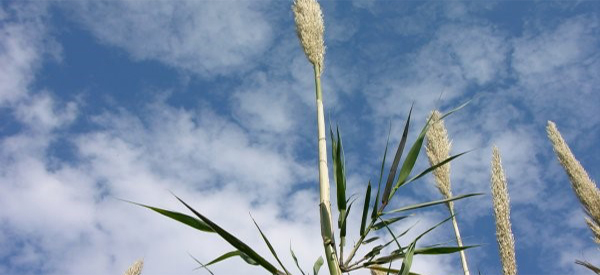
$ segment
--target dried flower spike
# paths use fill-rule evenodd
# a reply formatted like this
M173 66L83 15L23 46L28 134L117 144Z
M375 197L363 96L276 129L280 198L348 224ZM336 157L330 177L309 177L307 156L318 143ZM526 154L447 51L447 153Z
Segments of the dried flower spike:
M123 274L126 275L140 275L142 271L143 267L143 260L137 260L133 265L129 267L129 269Z
M432 123L430 128L426 134L427 140L426 151L430 164L433 165L440 163L448 158L451 147L451 142L449 141L447 131L442 120L440 120L441 115L439 111L435 110L430 114L430 119ZM446 198L450 198L452 196L450 180L450 163L446 163L433 171L437 187L442 195Z
M297 32L300 41L303 49L308 59L316 68L318 77L320 76L323 69L324 56L325 52L324 37L324 25L322 12L320 6L316 0L295 0L292 7L294 14Z
M491 179L493 204L496 221L496 231L497 241L499 245L500 255L504 275L515 275L517 271L514 246L514 238L512 232L510 218L510 212L509 197L505 175L501 164L501 160L498 148L494 145L493 149L492 164L492 174Z
M591 219L587 219L586 222L594 234L596 243L600 244L600 191L595 184L590 178L584 168L574 156L555 125L552 121L548 121L547 130L547 134L553 145L554 150L559 161L568 175L573 189L579 200L587 213Z

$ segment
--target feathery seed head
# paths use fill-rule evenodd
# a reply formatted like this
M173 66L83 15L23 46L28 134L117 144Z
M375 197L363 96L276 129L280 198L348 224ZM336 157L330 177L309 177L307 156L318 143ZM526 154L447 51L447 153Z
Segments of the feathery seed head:
M316 0L295 0L292 7L295 20L297 33L303 49L309 61L317 67L317 73L319 77L323 69L324 56L325 52L324 37L324 26L322 12L320 6Z
M442 120L440 120L441 114L439 111L435 110L430 115L431 122L432 124L426 134L427 139L426 150L430 165L438 164L448 158L451 147L451 142L449 141L447 131ZM449 198L452 196L450 180L450 163L446 163L433 171L436 182L436 186L445 198Z
M566 172L570 180L573 190L590 218L585 219L588 225L594 234L596 243L600 244L600 191L595 184L590 178L584 168L574 156L567 144L562 137L556 126L552 121L548 121L547 130L548 137L552 143L556 156Z
M510 218L510 212L509 197L505 175L502 167L499 150L496 146L493 147L491 185L494 210L496 221L496 229L497 241L499 246L500 254L504 275L515 275L517 271L514 246L514 238L512 232Z
M129 269L123 274L126 275L140 275L142 271L143 267L143 260L137 260L133 265L129 267Z

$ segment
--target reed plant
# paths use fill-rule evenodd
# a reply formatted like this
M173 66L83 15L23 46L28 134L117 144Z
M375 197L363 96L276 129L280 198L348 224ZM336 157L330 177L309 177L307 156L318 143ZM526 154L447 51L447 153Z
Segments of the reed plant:
M450 162L467 152L450 155L451 145L443 119L466 106L467 102L443 114L437 110L432 112L412 143L408 146L408 139L413 106L408 110L402 133L390 166L387 161L390 134L388 134L376 185L369 180L365 185L364 199L360 214L360 224L350 226L348 222L354 201L347 196L346 168L342 138L339 128L330 126L329 131L331 151L331 167L328 166L323 97L321 78L324 72L325 48L324 35L325 27L321 8L317 0L295 0L292 6L298 39L308 61L312 65L315 87L319 191L320 195L319 208L315 213L319 215L321 228L320 233L325 258L319 256L312 267L312 274L316 275L325 261L330 275L339 275L361 269L368 269L373 274L413 274L410 269L415 256L459 253L464 274L469 275L468 263L464 251L475 246L464 246L453 207L455 201L482 194L472 193L454 196L450 185ZM192 207L179 197L173 194L193 215L187 214L132 202L205 233L215 234L233 246L232 250L204 264L192 256L199 266L212 274L210 266L237 256L250 265L261 267L270 274L288 275L293 273L284 264L276 250L255 220L251 217L260 235L276 263L271 262L237 237ZM510 220L510 209L507 185L500 159L499 150L494 148L493 153L491 186L496 221L497 235L504 275L512 275L517 273L513 238ZM424 231L407 243L400 243L399 238L412 231L412 226L397 232L391 226L407 218L409 211L433 207L444 204L449 212L449 217ZM587 221L599 243L600 237L600 193L581 172L568 157L558 158L574 168L567 169L571 179L583 179L582 185L573 184L573 188L592 195L578 195L589 216ZM401 206L390 209L396 193L403 187L431 173L434 178L443 199ZM452 221L457 246L439 244L420 246L419 240L447 221ZM332 171L335 187L337 217L337 226L334 226L330 195L329 167ZM415 164L424 146L431 166L421 171L414 172ZM346 240L348 230L357 230L358 238L353 245L347 245ZM290 246L290 254L300 274L306 275L294 252ZM564 143L552 133L551 139ZM567 150L555 148L558 154Z

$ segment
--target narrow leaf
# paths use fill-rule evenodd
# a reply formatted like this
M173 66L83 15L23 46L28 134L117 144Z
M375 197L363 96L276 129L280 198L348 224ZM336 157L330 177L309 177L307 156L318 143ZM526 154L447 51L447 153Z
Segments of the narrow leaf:
M165 216L185 224L198 230L211 233L215 232L209 225L202 221L196 218L177 212L167 210L146 205L126 200L121 200L123 201L143 207L154 211Z
M238 256L240 257L249 264L252 265L258 265L258 263L251 259L246 256L241 256L245 254L238 250L234 250L236 251L231 251L224 254L216 258L205 265L204 266L206 267L217 263L225 260L229 258Z
M409 245L409 246L405 255L399 274L403 275L407 275L410 273L410 269L412 264L412 260L414 253L416 240Z
M454 253L471 248L476 247L478 247L476 245L474 246L461 246L453 247L455 246L449 247L431 247L419 248L415 250L414 254L433 255L449 254Z
M255 225L259 231L263 239L267 245L270 251L280 265L282 267L286 274L291 274L284 266L276 253L273 247L266 236L262 231L261 229L253 217L250 215Z
M291 244L290 242L290 251L293 259L296 265L302 274L302 275L306 275L304 271L301 268L298 262L298 260L295 254L292 249Z
M439 200L422 203L407 206L386 212L383 214L385 215L402 212L417 209L423 208L435 205L449 203L447 202L458 200L465 198L474 196L483 195L483 193L471 193L473 194L468 194L464 195L456 196L450 198Z
M367 244L379 239L379 237L375 236L377 237L374 237L367 239L362 242L363 244Z
M346 210L346 199L345 194L346 190L344 160L343 147L341 138L339 130L339 127L336 127L337 139L333 134L331 127L330 132L332 144L332 154L333 168L334 180L336 184L337 201L338 211L341 213L339 217L343 216ZM341 227L342 222L341 219L338 222L338 227Z
M283 273L247 245L237 238L198 212L174 194L173 195L183 204L199 218L207 224L218 234L225 240L237 249L242 252L250 258L255 261L261 266L273 274L279 274Z
M313 273L314 275L318 275L318 273L320 269L324 262L324 261L321 255L316 261L313 266Z
M372 209L371 218L372 220L376 220L378 218L379 200L380 196L381 186L386 159L389 141L389 139L391 131L391 121L390 124L388 132L384 154L380 171L380 174L378 184L377 192L374 204Z
M401 157L406 143L410 121L413 106L412 104L406 121L401 140L397 149L392 166L391 165L390 170L384 191L382 199L382 204L380 210L382 210L386 206L390 199L390 194L392 187L396 174Z
M365 233L365 229L368 212L369 208L371 192L371 182L369 181L366 192L364 202L361 224L359 233L362 237Z
M388 225L390 225L400 220L407 218L409 216L400 216L398 217L392 218L384 220L373 225L373 230L378 230Z
M399 183L398 187L402 186L418 179L427 174L431 172L437 168L453 160L458 157L470 152L471 151L467 151L462 153L461 153L450 157L441 162L438 163L426 169L417 175L406 181Z

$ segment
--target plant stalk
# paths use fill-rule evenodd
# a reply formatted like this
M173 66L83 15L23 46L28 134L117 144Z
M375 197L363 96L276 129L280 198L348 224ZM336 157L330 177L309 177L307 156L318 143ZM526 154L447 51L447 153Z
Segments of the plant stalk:
M325 206L329 219L321 219L321 223L329 223L325 228L332 228L330 194L330 189L327 162L324 111L322 96L322 92L320 80L319 69L316 64L314 66L316 93L317 115L318 137L319 172L320 194L320 203ZM326 259L329 269L331 275L341 275L342 273L340 269L339 262L335 249L334 244L326 234L329 233L329 236L333 236L333 232L322 232L322 236L324 244Z
M447 205L449 209L450 213L452 217L452 222L457 242L458 246L462 247L463 245L458 226L456 218L451 202L448 202ZM466 255L464 250L459 251L459 252L464 273L464 275L470 275L466 258Z

